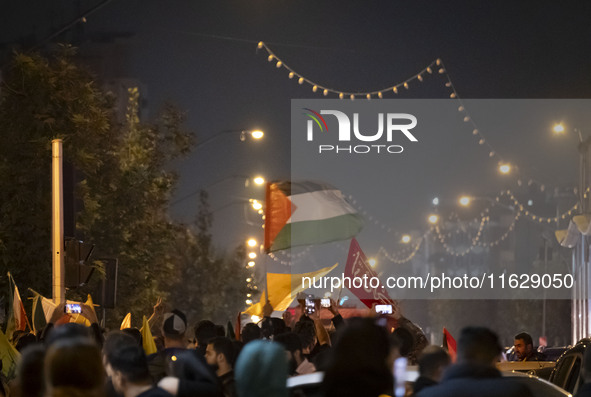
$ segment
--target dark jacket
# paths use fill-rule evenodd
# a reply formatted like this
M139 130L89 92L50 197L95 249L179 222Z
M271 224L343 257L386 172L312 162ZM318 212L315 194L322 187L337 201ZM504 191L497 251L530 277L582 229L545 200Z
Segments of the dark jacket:
M485 366L474 364L456 364L448 368L441 382L437 385L423 389L415 396L420 397L472 397L476 396L481 397L533 397L528 387L519 383L515 379L507 378L503 378L498 370L491 366Z
M413 384L413 390L414 394L418 393L419 392L425 388L437 385L438 383L430 378L423 376L419 376Z

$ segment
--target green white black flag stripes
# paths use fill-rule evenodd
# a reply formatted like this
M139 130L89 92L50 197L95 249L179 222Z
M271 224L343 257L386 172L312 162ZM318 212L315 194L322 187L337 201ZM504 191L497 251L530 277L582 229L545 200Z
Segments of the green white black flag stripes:
M351 238L361 231L363 224L363 220L357 212L346 200L341 191L327 184L306 181L302 182L278 181L267 184L266 203L265 234L265 251L270 252L297 246L318 244Z

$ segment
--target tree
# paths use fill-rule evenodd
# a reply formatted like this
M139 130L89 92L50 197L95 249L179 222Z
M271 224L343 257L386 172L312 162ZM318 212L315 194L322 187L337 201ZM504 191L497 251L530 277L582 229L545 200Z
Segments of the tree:
M212 244L212 236L210 232L213 218L208 203L208 196L205 191L201 191L199 199L199 211L193 225L185 228L177 241L176 250L178 257L177 261L181 274L178 285L172 289L171 302L175 302L192 319L198 320L207 319L223 324L229 320L234 320L235 315L244 308L244 302L247 293L255 295L257 291L249 288L246 283L246 279L251 275L246 266L246 254L243 246L238 246L232 254L217 253Z
M83 232L85 240L96 245L94 257L108 256L120 258L118 300L124 304L116 310L116 317L127 311L147 313L158 295L166 298L176 271L170 247L174 245L178 227L169 221L166 214L167 206L176 178L173 173L165 170L165 164L190 150L191 136L180 129L182 114L169 106L154 124L139 123L137 107L139 92L131 89L126 121L121 125L116 122L113 106L114 101L100 89L89 72L74 63L74 49L63 45L59 51L46 58L36 54L16 54L4 77L0 94L0 131L4 144L0 145L0 274L10 270L21 287L31 287L48 296L51 292L51 182L50 177L51 139L62 138L64 145L64 156L76 169L82 177L75 194L83 201L84 208L77 218L77 229ZM6 279L2 276L0 284L1 291L7 291Z

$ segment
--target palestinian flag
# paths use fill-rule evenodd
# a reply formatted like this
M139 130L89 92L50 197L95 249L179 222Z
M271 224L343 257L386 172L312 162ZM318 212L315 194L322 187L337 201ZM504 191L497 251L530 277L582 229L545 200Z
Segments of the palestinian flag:
M307 181L301 182L280 181L267 184L265 223L265 251L270 252L297 246L319 244L334 241L348 239L360 232L363 226L363 220L357 212L345 199L341 191L329 185Z

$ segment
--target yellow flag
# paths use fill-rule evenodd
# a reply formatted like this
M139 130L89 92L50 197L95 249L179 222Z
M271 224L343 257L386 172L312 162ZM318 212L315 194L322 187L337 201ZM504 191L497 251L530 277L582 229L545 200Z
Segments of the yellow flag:
M0 359L2 362L2 372L9 380L15 377L17 363L20 358L20 354L12 344L8 340L5 334L0 330Z
M120 327L120 331L121 330L128 328L131 328L131 313L129 312L125 317L122 322Z
M157 350L150 328L148 321L145 315L143 316L142 327L140 331L142 336L143 344L143 348L146 354L146 356L157 352Z
M323 277L337 267L338 263L332 266L323 268L312 272L299 274L291 274L267 273L267 287L268 291L264 291L259 302L249 307L245 313L262 317L263 307L266 303L265 292L267 292L269 300L275 311L284 311L288 308L299 292L306 290L302 284L303 277L315 278Z

